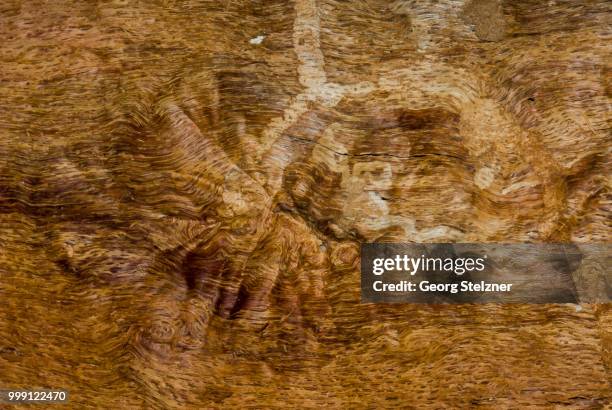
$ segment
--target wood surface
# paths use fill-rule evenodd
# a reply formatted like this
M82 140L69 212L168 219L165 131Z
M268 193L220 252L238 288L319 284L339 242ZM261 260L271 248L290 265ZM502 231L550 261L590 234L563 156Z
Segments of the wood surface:
M610 74L612 3L605 0L476 0L384 1L374 0L66 1L0 1L0 388L62 388L70 391L70 403L56 408L168 409L231 408L488 408L610 408L612 313L609 304L559 305L360 305L359 244L363 242L610 242L610 209Z

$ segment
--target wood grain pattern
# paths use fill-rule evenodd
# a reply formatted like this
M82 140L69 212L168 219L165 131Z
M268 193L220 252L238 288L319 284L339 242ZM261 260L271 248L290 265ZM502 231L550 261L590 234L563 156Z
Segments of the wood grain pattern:
M610 242L610 50L611 5L609 1L405 0L274 0L30 1L2 0L0 8L0 387L53 387L71 390L70 408L472 408L602 408L610 405L612 314L609 305L535 305L388 306L359 304L359 243L366 241L429 242Z

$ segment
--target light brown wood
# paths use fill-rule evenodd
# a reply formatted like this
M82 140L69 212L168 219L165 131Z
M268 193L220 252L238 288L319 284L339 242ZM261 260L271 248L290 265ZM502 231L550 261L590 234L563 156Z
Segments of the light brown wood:
M392 306L359 304L359 242L610 242L610 3L606 1L384 1L280 0L51 2L3 0L0 11L0 387L56 387L71 391L69 408L493 408L600 408L610 404L611 316L610 305L530 305Z

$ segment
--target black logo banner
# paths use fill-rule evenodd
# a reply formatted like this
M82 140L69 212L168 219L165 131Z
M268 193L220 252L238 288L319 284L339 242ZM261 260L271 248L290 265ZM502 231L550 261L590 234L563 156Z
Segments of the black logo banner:
M361 246L361 273L362 303L606 303L611 301L612 276L609 267L611 256L609 244L402 244L368 243Z

